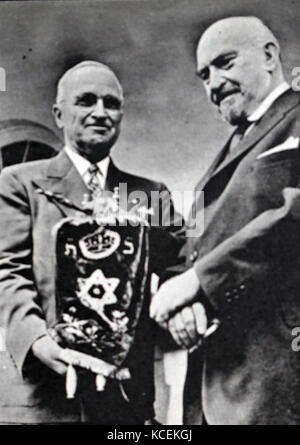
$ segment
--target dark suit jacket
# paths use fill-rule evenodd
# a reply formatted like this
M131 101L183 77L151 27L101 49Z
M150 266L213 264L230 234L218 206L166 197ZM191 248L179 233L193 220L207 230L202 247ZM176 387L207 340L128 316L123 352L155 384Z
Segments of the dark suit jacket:
M209 424L300 424L300 355L293 351L291 345L291 328L300 325L300 222L299 214L300 148L292 149L294 140L289 139L286 150L274 152L264 156L259 155L282 144L291 137L300 138L300 95L290 90L276 100L272 106L243 140L233 154L228 154L223 161L228 144L223 149L204 178L197 186L197 190L204 190L204 212L205 224L203 233L187 240L188 268L193 264L199 277L203 293L200 297L212 316L217 315L222 323L219 330L206 341L203 347L190 355L185 397L185 414L187 423L201 423L201 409Z
M0 207L1 211L0 226L0 310L3 315L6 332L7 347L14 364L6 373L12 385L12 394L4 393L0 404L8 409L2 409L0 421L10 420L18 422L56 422L79 421L82 415L78 400L66 402L64 392L64 379L56 375L30 356L30 350L33 342L47 331L56 321L54 245L51 236L51 231L54 225L65 216L75 215L76 210L49 201L46 196L36 193L37 187L63 195L80 206L84 196L88 191L77 171L65 153L61 152L56 158L11 167L3 170L0 177ZM153 391L153 334L148 316L150 286L148 282L145 302L134 344L129 354L126 364L130 369L133 377L125 389L131 400L130 407L117 406L109 400L109 393L104 399L98 396L91 411L98 411L103 422L112 414L116 420L119 410L133 410L132 418L144 419L152 415ZM176 233L181 227L172 225L177 216L171 208L173 216L171 225L164 230L151 230L150 245L150 270L159 274L169 262L174 261L179 246ZM128 193L137 190L143 190L148 198L151 191L167 190L164 185L120 171L111 161L108 171L106 189L111 190L120 183L127 183ZM107 413L101 417L105 405ZM88 403L93 396L89 394L87 398ZM153 212L161 210L158 205Z

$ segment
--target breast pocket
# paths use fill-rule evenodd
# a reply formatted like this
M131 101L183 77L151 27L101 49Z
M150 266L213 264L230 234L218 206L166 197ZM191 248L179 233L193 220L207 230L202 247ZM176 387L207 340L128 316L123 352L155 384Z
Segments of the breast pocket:
M297 151L297 156L289 154L290 155L280 153L266 157L267 158L256 159L250 169L251 173L251 179L249 182L249 187L253 187L253 191L256 195L257 199L266 199L275 206L281 205L282 201L282 192L285 187L296 187L299 180L300 166L298 153Z

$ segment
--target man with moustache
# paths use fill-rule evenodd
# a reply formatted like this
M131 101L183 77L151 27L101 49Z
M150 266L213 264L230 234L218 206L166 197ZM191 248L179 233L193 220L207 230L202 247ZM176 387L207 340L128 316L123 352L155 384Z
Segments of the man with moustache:
M299 203L300 163L300 96L289 87L284 78L278 41L270 30L257 17L230 17L212 24L203 34L197 47L197 73L203 84L209 98L223 117L235 130L195 189L204 191L204 230L201 234L193 232L188 236L186 245L187 253L186 270L163 284L152 302L151 315L159 323L168 328L179 345L194 349L189 355L188 371L185 390L185 422L194 424L300 424L300 356L293 352L291 345L291 330L300 323L300 248L300 208ZM205 335L207 327L214 319L218 320L219 328L210 336ZM203 304L197 314L193 309L195 302ZM202 346L195 350L194 345L202 341ZM202 211L194 202L194 211Z
M150 198L151 191L167 192L165 185L123 172L116 167L110 156L111 149L119 137L124 101L122 88L114 72L106 65L93 61L85 61L73 67L64 74L58 83L56 103L53 108L57 126L63 130L65 147L55 158L11 167L3 170L0 179L1 236L0 241L0 306L6 323L7 335L7 346L13 361L16 386L15 405L7 414L19 423L64 423L85 422L99 424L143 424L145 420L153 418L153 354L154 338L148 313L150 300L150 276L147 280L145 296L133 343L124 364L129 370L132 378L120 385L114 380L109 379L103 392L97 393L92 375L90 384L79 379L78 396L73 400L65 400L64 377L68 364L61 356L62 348L49 336L49 329L56 324L55 293L55 264L53 243L51 232L54 226L66 216L74 216L91 190L100 189L111 191L121 184L126 184L128 193L138 191ZM149 271L159 273L176 257L179 245L177 234L181 229L175 221L173 208L168 208L174 216L169 225L159 232L161 238L150 237L150 256ZM159 206L153 208L154 214L163 211ZM157 247L155 243L160 245L160 255L155 254ZM43 194L37 193L37 188L48 192ZM60 196L64 199L47 199ZM67 206L71 201L75 206Z

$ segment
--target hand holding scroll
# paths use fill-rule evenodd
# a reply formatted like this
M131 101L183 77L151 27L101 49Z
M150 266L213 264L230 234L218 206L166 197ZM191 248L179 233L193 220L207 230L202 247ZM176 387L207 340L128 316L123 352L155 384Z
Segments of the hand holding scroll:
M51 369L58 374L65 375L67 371L68 363L61 358L63 350L50 336L46 335L40 338L39 338L33 343L32 348L32 352L34 356Z

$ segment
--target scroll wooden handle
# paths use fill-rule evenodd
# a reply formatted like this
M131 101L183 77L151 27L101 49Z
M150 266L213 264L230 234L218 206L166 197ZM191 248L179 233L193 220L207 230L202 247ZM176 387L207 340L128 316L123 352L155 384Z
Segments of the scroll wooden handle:
M75 368L70 364L69 364L67 369L66 376L65 384L66 396L67 399L74 399L76 393L77 385L77 374Z

